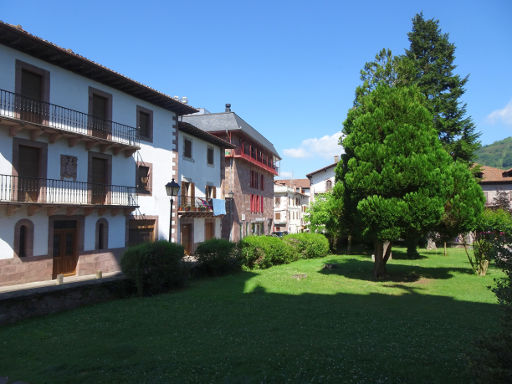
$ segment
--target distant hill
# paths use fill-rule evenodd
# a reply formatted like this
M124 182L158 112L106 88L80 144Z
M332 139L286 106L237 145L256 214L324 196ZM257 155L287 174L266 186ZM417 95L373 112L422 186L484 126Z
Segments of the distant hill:
M497 141L489 145L484 146L476 151L477 163L483 165L505 169L512 168L512 136L500 141Z

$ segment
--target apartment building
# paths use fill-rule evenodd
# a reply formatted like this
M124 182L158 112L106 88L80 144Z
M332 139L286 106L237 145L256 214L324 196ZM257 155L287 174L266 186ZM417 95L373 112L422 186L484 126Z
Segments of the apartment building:
M310 182L310 203L314 202L315 198L318 194L325 193L329 191L334 187L335 181L335 170L337 165L339 161L339 156L334 156L334 163L312 172L306 175Z
M274 232L279 232L298 233L302 232L306 229L305 220L306 212L309 205L309 179L292 179L290 180L277 180L274 184Z
M180 193L178 205L179 227L178 240L184 247L187 255L193 254L198 243L214 238L221 238L221 223L227 212L223 185L225 178L225 150L235 148L231 144L186 122L179 122L179 175Z
M233 196L228 205L230 209L229 214L225 215L222 225L222 237L234 241L238 241L248 235L269 235L273 229L274 205L273 199L274 195L273 181L278 172L279 155L271 142L238 115L231 111L231 104L226 104L225 112L219 113L211 113L205 110L195 114L183 116L183 120L232 144L234 148L225 150L225 181L223 187L223 196Z
M119 270L119 260L126 246L144 241L169 238L170 202L165 190L165 184L177 176L177 116L198 111L189 106L76 54L30 34L18 27L0 22L0 176L0 285L51 279L59 275L87 274ZM175 228L172 237L175 242L178 236ZM176 226L177 209L172 223Z

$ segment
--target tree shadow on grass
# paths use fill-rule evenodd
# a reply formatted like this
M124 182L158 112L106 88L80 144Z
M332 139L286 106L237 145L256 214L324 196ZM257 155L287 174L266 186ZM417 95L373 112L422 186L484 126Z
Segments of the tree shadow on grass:
M424 294L425 288L396 285L403 289L400 294L389 295L380 293L356 294L341 290L335 294L305 293L285 289L280 293L270 291L278 280L259 279L259 275L250 271L219 278L199 281L186 290L156 296L115 301L30 321L0 329L0 373L13 378L36 383L42 378L51 383L88 382L108 383L171 382L275 383L288 382L359 383L389 382L394 383L463 383L469 381L460 356L470 348L475 335L487 329L497 318L497 305L456 300L450 297ZM372 261L346 260L335 272L351 269L362 269L365 275L371 275ZM436 278L449 278L449 270L444 270ZM307 277L295 283L307 286L311 282ZM22 357L34 358L29 366ZM434 274L423 267L422 272Z
M414 260L425 259L428 257L419 253L415 256L409 256L406 251L398 249L394 249L392 252L392 257L393 259L402 260Z
M386 268L389 275L383 278L378 281L402 283L412 283L417 282L421 279L447 279L452 278L454 273L474 274L470 268L462 268L424 267L416 265L409 265L395 264L388 262ZM318 272L324 274L333 274L343 276L352 279L364 280L369 281L374 281L373 274L374 263L371 259L367 260L361 260L352 258L348 258L341 261L337 259L328 260L326 264L330 264L330 268L324 268Z

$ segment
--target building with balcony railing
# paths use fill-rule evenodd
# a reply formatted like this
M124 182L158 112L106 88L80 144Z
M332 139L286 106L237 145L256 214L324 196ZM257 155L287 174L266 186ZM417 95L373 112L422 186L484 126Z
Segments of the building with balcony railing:
M227 103L225 112L219 113L209 113L206 109L196 114L183 116L183 121L190 123L230 143L234 148L225 150L225 181L223 189L224 195L233 192L233 212L231 217L225 216L222 226L223 237L236 241L250 234L270 234L272 231L274 215L273 204L273 184L274 178L278 173L278 164L280 157L272 143L248 123L235 113L231 111L231 106Z
M178 212L179 242L184 246L186 254L192 254L199 243L214 237L218 238L222 236L222 218L227 217L226 222L230 221L231 213L229 204L231 200L226 201L223 186L225 182L225 152L234 148L231 144L189 123L178 122L180 154L179 159L179 182L181 187L178 203Z
M276 180L274 184L274 232L280 232L297 233L307 231L305 220L306 211L309 205L309 189L310 185L308 179L293 179L289 180Z
M0 285L4 285L55 278L57 275L86 274L119 270L119 260L126 246L144 241L169 238L170 204L164 186L173 177L177 178L177 116L197 111L191 107L76 54L32 35L20 28L0 22L0 195ZM172 237L177 240L176 228Z

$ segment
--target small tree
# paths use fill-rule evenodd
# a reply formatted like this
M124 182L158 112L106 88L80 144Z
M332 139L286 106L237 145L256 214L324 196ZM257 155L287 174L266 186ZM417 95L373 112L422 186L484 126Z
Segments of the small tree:
M315 196L315 200L311 205L307 212L306 219L310 231L325 234L329 242L331 249L335 250L342 233L342 228L340 224L340 211L342 208L342 200L337 199L334 195L332 191ZM335 190L338 188L335 184Z
M372 240L375 254L374 277L378 278L386 275L386 266L391 250L391 242L412 231L421 232L434 228L439 222L444 212L444 206L449 194L450 175L449 168L452 161L447 153L443 149L432 126L432 116L424 106L425 100L416 87L392 88L386 85L379 85L370 94L361 97L359 106L350 110L344 125L344 132L348 134L344 141L345 152L344 159L346 166L342 167L340 178L346 193L356 207L356 212L362 225L363 234ZM385 249L384 244L389 241L389 245Z
M511 212L510 199L508 193L504 191L498 191L496 196L494 197L493 202L493 206L504 210L508 212Z

